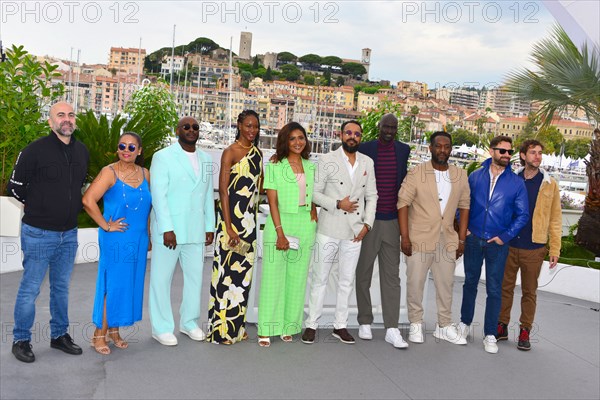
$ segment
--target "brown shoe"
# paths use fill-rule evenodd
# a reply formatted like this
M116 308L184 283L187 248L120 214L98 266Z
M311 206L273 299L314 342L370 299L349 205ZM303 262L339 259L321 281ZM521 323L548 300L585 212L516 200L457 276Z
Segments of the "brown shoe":
M314 343L315 340L316 330L311 328L306 328L301 338L301 341L306 344L310 344Z
M341 328L343 329L334 329L332 335L333 337L337 338L342 342L348 344L353 344L355 343L355 339L350 335L346 328Z

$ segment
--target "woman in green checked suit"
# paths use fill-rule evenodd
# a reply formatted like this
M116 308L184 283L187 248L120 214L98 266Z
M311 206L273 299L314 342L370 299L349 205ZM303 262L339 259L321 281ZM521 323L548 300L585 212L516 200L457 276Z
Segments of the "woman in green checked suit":
M298 122L290 122L281 129L277 139L275 159L266 165L264 183L270 208L270 214L265 225L263 244L263 260L261 286L259 298L258 323L259 346L264 347L270 346L270 336L280 336L284 342L292 342L292 335L301 332L307 277L316 229L316 211L312 203L315 165L308 160L310 148L305 129Z

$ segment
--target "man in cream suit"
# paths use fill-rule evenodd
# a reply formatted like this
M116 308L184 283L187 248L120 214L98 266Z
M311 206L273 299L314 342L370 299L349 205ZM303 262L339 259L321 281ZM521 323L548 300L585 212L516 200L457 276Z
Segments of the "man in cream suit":
M196 143L199 137L199 124L194 118L184 117L178 123L177 130L178 142L158 152L154 156L151 168L151 190L153 201L151 217L152 252L149 301L149 307L153 338L163 345L172 346L177 345L177 339L174 335L174 322L171 304L170 289L173 275L178 259L183 272L184 284L180 315L179 331L194 340L200 341L205 339L205 335L198 325L200 314L200 300L204 254L204 246L212 243L214 237L215 219L213 189L213 166L210 156L196 148Z
M448 164L452 146L451 135L441 131L432 134L430 147L431 161L423 163L408 172L399 192L398 213L401 235L401 250L407 257L407 305L410 324L409 341L416 343L424 343L423 309L422 305L424 284L427 278L427 272L431 270L436 290L437 321L433 337L456 344L466 344L466 340L460 335L451 319L451 312L455 265L455 260L463 254L469 216L470 198L470 190L466 171ZM454 221L457 208L460 213L458 235L454 228Z
M362 126L354 120L342 124L340 135L342 146L336 150L320 157L318 163L318 174L315 178L313 202L321 207L318 223L313 256L308 317L305 322L306 329L302 337L303 342L309 344L314 342L319 319L321 315L330 272L333 262L338 260L339 268L334 328L332 335L344 343L351 344L355 342L347 330L348 305L355 277L355 272L363 239L368 233L374 223L377 198L377 192L373 160L369 157L357 152L362 134Z

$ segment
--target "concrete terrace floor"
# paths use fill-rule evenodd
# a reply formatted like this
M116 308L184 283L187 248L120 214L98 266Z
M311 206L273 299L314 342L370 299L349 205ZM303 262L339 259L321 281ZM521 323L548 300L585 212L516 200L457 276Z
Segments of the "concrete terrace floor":
M36 363L28 364L17 361L11 353L13 311L14 301L22 272L0 274L0 318L2 337L0 344L0 399L7 399L278 399L600 399L600 317L597 304L542 292L538 296L537 326L532 336L532 351L518 351L514 340L519 330L511 324L511 340L499 343L500 351L495 355L485 354L482 344L482 327L485 289L480 285L475 320L479 325L467 346L458 346L435 340L431 335L435 325L435 295L431 284L427 300L425 344L412 344L405 350L395 349L384 341L384 329L375 329L372 342L358 339L356 329L349 330L358 340L355 345L345 345L332 338L329 330L319 330L317 342L309 347L295 338L294 343L286 344L276 338L269 349L259 348L256 342L256 327L248 326L250 341L230 346L194 342L178 332L179 346L166 347L153 340L146 307L143 321L121 333L131 344L127 350L113 348L110 356L100 356L88 344L94 328L91 319L97 263L76 265L71 286L70 313L73 337L84 349L83 356L70 356L49 347L49 331L48 286L46 282L38 300L35 330L33 341ZM181 294L182 277L178 268L174 280L172 299L176 317ZM205 262L202 308L207 306L211 263L207 258ZM457 278L454 291L454 320L458 319L462 290L462 279ZM513 309L513 321L518 321L518 304ZM407 337L408 326L401 326L402 333ZM206 324L206 312L201 323Z

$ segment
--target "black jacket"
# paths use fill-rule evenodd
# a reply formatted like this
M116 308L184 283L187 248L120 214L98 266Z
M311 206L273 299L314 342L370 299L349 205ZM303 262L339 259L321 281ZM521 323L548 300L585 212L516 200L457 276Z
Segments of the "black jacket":
M72 136L70 143L66 146L52 130L49 135L33 142L23 149L17 158L8 186L8 193L25 205L24 210L23 222L34 227L55 231L66 231L76 227L78 214L82 208L82 195L81 190L87 174L89 155L87 148Z

